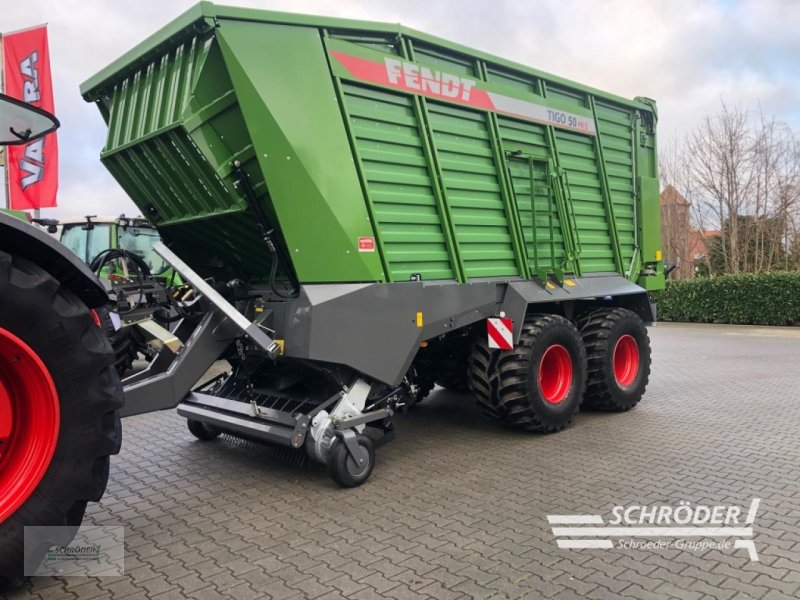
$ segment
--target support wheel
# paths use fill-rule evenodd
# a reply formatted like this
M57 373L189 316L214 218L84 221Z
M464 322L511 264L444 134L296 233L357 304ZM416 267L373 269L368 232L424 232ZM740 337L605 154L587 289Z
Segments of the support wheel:
M218 438L221 433L219 430L199 421L187 419L187 425L190 432L198 439L204 441L212 441Z
M368 479L374 467L375 461L375 454L372 440L365 435L345 431L344 435L352 435L352 441L355 445L356 460L351 454L343 438L338 437L331 447L327 464L330 475L340 486L350 488L360 486Z
M483 342L475 344L470 361L470 387L484 413L506 425L520 429L538 432L555 432L567 426L579 409L584 392L586 377L586 355L579 332L570 321L558 315L534 314L526 317L517 347L508 351L489 350Z
M581 317L579 325L588 356L588 377L584 404L587 408L604 411L628 411L641 400L649 380L651 357L650 343L646 327L639 316L631 310L621 308L595 310Z

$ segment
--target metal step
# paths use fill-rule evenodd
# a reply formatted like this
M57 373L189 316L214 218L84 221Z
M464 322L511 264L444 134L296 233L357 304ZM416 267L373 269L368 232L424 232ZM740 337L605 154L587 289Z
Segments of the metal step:
M186 418L204 423L230 433L288 447L299 448L304 443L307 430L307 418L296 419L287 413L262 408L262 416L253 416L251 405L239 401L193 392L177 407L178 414Z

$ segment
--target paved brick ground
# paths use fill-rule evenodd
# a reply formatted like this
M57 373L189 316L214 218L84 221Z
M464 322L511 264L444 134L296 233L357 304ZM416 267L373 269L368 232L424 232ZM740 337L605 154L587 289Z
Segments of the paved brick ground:
M800 329L761 329L712 326L661 325L652 330L655 369L645 399L638 409L622 415L581 414L570 429L551 436L523 435L483 420L468 397L438 392L410 415L398 418L398 440L380 451L376 470L367 486L349 492L336 488L322 468L288 466L266 448L227 439L211 443L196 442L173 412L127 419L123 452L113 460L108 495L88 512L89 523L126 526L126 577L114 579L36 579L12 598L143 598L163 600L175 598L355 598L666 598L800 598ZM745 551L558 550L546 521L547 513L608 513L614 504L671 502L748 504L754 495L763 499L754 527L761 563L750 562Z

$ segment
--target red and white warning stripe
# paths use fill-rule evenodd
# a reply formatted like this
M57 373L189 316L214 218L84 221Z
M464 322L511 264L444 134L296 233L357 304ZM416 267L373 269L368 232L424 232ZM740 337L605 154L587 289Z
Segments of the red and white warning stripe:
M497 318L487 318L487 324L488 344L489 348L505 350L513 349L513 322L511 318L503 317Z

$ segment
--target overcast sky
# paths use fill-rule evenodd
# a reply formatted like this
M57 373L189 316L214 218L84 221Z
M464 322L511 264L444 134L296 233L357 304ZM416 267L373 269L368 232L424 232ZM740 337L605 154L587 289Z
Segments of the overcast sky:
M647 96L659 101L659 133L663 141L695 126L705 113L715 111L721 99L755 109L760 104L765 111L800 131L800 2L793 0L662 0L551 0L437 0L231 0L227 4L400 23L626 97ZM7 32L48 22L56 109L60 122L60 179L59 208L43 210L43 216L134 213L139 212L98 161L106 130L97 108L82 101L78 89L80 83L195 3L191 0L2 0L0 30Z

